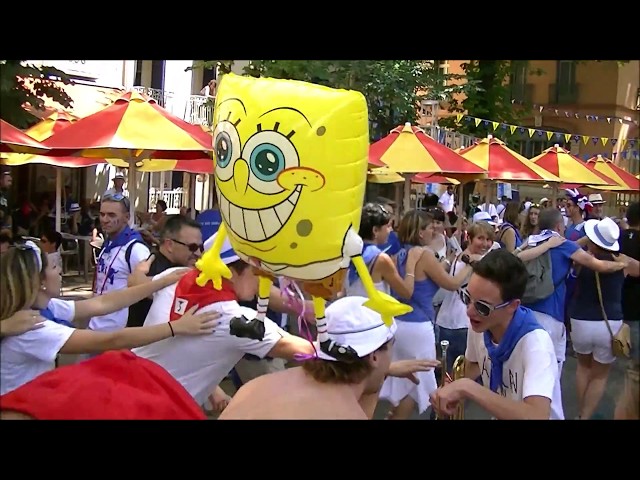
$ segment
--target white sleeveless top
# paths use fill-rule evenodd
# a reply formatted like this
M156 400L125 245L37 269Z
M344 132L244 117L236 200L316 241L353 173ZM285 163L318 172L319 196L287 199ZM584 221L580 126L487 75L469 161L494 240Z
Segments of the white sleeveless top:
M350 284L347 275L346 284L346 296L356 296L369 297L365 291L364 286L360 278L358 278L354 283ZM390 294L390 286L386 281L382 280L374 283L375 289L384 293ZM377 256L367 265L369 273L371 274L378 256Z

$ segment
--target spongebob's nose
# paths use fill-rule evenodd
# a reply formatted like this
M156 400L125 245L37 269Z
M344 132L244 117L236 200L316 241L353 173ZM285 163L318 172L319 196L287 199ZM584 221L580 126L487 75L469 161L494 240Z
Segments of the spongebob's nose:
M235 161L234 167L233 180L236 191L243 194L247 192L246 191L248 186L249 174L249 167L247 162L242 158L240 158Z
M293 190L298 185L302 185L307 187L314 191L321 189L325 184L325 179L323 175L316 170L306 167L295 167L291 168L287 168L280 173L277 180L279 185L283 188L289 190Z

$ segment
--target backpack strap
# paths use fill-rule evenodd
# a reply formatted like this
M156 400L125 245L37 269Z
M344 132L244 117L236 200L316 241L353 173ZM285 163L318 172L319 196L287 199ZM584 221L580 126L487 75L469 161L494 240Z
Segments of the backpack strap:
M132 274L132 267L130 261L130 259L134 245L137 244L142 244L146 246L146 243L140 240L136 239L129 244L125 252L125 260L128 266L130 274L131 272Z

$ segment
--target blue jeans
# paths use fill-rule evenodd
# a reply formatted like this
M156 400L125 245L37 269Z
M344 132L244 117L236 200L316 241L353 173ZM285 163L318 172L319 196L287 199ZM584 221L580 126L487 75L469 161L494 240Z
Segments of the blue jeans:
M452 371L454 361L459 356L465 354L466 350L468 329L448 329L435 325L436 343L439 348L440 341L445 340L449 341L449 346L447 352L447 363L446 367L448 372Z

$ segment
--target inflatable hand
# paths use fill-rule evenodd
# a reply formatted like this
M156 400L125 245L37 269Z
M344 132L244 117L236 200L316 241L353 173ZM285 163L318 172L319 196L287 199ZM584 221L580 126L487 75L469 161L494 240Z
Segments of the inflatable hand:
M229 268L222 260L219 255L215 254L214 249L208 251L197 261L195 266L202 273L197 277L196 282L200 287L204 287L208 281L212 281L214 289L221 290L222 286L222 278L231 279L232 274Z
M363 305L380 314L384 323L389 327L393 322L393 318L399 316L412 312L413 308L410 306L400 302L391 296L383 292L375 291Z

